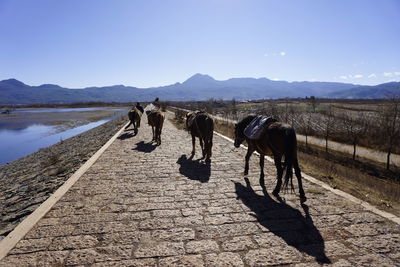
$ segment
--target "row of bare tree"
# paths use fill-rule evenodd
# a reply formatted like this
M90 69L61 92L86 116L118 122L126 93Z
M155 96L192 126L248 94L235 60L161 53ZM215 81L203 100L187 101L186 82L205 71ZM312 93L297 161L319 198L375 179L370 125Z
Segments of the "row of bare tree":
M264 114L293 125L299 133L306 137L306 147L308 147L308 136L314 136L323 137L325 141L325 150L328 151L328 144L330 140L351 144L353 147L352 157L355 161L357 153L357 146L361 145L371 148L387 152L386 169L390 169L390 158L393 153L400 153L400 97L393 97L387 100L384 104L380 104L376 110L345 110L336 108L333 104L324 105L324 107L317 108L318 102L317 98L312 97L307 100L307 105L294 104L287 100L284 104L278 105L276 101L267 101L262 104L244 106L242 105L239 110L237 100L226 101L211 99L207 101L199 102L185 102L175 103L173 104L190 110L205 110L210 113L224 117L232 120L238 120L250 113Z

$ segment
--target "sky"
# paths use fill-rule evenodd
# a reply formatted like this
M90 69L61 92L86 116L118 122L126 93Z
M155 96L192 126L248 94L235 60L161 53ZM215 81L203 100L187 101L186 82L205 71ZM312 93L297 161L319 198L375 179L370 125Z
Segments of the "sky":
M393 81L400 81L400 0L259 0L89 0L0 0L0 80L14 78L30 85L50 83L72 88L121 84L139 87L148 87L166 85L184 81L196 73L208 74L218 80L240 77L267 78L276 80L299 81L330 81L372 85Z

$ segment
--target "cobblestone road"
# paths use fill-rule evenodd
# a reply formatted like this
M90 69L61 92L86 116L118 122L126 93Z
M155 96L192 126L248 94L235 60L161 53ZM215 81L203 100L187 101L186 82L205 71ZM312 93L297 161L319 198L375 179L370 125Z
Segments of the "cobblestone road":
M281 194L286 203L281 203L270 195L264 193L258 183L259 169L256 156L251 160L250 173L247 180L242 176L245 150L241 149L233 150L233 144L215 135L211 165L198 160L199 154L192 160L188 159L191 149L191 138L186 132L178 130L167 120L164 125L162 145L155 147L148 143L151 138L151 131L144 118L138 136L132 136L131 131L123 133L50 211L1 262L0 266L227 266L258 266L286 264L296 266L317 266L322 262L342 266L364 265L369 266L394 266L400 264L400 226L368 211L362 207L306 181L304 185L308 199L307 206L300 206L297 195ZM271 163L266 162L266 184L269 193L275 184L275 169Z

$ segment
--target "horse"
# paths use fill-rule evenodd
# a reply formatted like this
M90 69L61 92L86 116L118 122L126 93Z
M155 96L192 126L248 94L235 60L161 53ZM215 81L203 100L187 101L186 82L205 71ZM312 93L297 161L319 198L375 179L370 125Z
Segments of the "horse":
M155 141L159 146L161 143L161 134L164 121L165 117L163 113L159 110L151 110L153 111L147 110L146 112L148 120L148 124L152 127L152 141Z
M195 152L195 137L198 137L202 151L202 159L205 158L206 162L211 162L213 140L214 120L210 115L205 112L189 112L186 116L186 129L190 132L192 139L192 150L191 155L194 156Z
M134 128L134 130L135 136L138 132L138 128L140 127L140 123L142 114L142 112L136 108L135 107L131 109L128 114L128 117L130 121L128 125L125 128L125 130L132 124Z
M279 194L281 187L287 188L290 181L291 188L293 191L293 184L292 179L293 175L292 170L293 167L298 181L300 198L301 203L305 203L306 199L302 183L301 171L299 167L297 155L297 142L295 130L292 126L284 123L275 121L269 124L259 139L256 140L247 138L244 133L245 129L256 116L254 115L248 115L235 125L235 136L234 145L237 149L245 139L247 141L248 147L245 159L245 166L244 175L247 175L249 170L249 160L253 152L256 151L260 154L260 160L259 164L261 169L260 178L260 185L265 189L264 178L264 156L272 152L274 158L274 162L277 170L277 183L273 193L275 196L279 196ZM285 168L285 180L283 186L282 185L282 177ZM282 156L285 156L284 169L282 166Z

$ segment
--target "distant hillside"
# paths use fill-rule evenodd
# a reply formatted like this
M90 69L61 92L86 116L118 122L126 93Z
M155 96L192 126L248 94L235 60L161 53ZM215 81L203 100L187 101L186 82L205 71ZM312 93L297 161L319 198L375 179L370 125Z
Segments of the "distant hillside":
M216 80L209 75L195 74L184 82L160 87L142 88L120 85L97 87L91 87L80 89L71 89L65 88L52 84L45 84L38 86L29 86L15 79L11 79L0 81L0 104L57 103L88 102L94 101L109 102L150 101L158 97L163 100L181 101L186 100L206 100L212 98L229 100L234 98L238 100L295 97L304 97L313 95L317 97L351 97L353 90L358 90L363 91L362 88L372 88L368 86L362 86L346 83L322 82L298 82L276 81L270 80L266 78L234 78L222 81ZM359 98L363 98L386 97L376 91L374 94L365 93Z
M400 82L390 82L388 83L381 84L374 86L360 86L353 88L328 94L329 97L334 98L338 98L361 99L369 99L384 98L396 96L400 96Z

